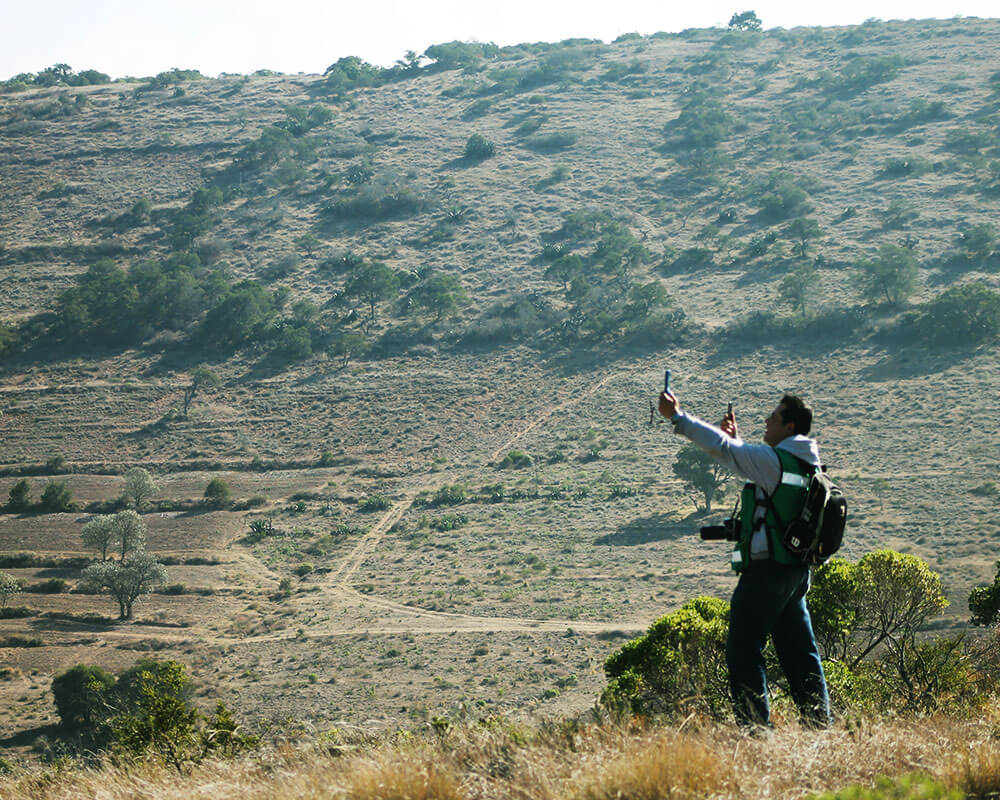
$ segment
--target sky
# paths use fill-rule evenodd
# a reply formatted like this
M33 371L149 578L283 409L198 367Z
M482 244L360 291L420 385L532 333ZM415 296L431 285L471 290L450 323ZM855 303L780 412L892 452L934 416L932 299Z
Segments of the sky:
M733 13L754 9L766 28L858 24L870 18L887 19L949 18L959 16L1000 17L1000 0L849 0L815 3L805 0L616 0L599 3L583 0L282 0L168 0L153 3L140 0L46 0L42 2L0 0L3 11L0 32L0 81L22 72L36 72L60 62L76 70L95 69L114 77L152 75L171 68L197 69L210 77L225 72L246 74L262 68L287 73L321 73L341 56L353 55L387 67L409 50L421 52L431 44L456 40L492 41L499 45L582 37L609 41L626 32L652 33L698 27L725 27Z

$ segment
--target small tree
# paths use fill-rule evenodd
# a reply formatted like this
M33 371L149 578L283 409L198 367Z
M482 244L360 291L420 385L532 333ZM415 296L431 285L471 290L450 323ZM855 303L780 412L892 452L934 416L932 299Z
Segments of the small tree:
M115 534L115 539L119 545L122 559L126 558L129 554L144 551L146 543L146 527L142 519L136 511L130 509L116 513L110 521Z
M421 284L414 288L410 295L413 303L435 314L435 321L440 321L444 315L455 310L459 302L464 301L466 294L461 282L456 276L432 271Z
M199 366L190 372L190 384L184 389L183 408L183 412L185 416L188 414L189 407L193 399L202 388L218 386L221 382L217 374L207 367Z
M92 731L98 722L107 715L110 692L115 682L115 678L99 667L80 664L55 677L52 682L51 689L62 727L71 731Z
M125 486L123 497L127 504L139 511L146 505L147 500L155 494L158 489L149 472L140 467L135 467L128 470L125 474Z
M8 602L11 597L21 592L22 588L19 582L12 576L4 572L0 572L0 608L6 608Z
M916 288L919 274L917 261L912 251L899 245L885 244L879 248L878 254L873 260L862 262L859 266L861 273L862 296L871 303L884 301L891 306L898 306L907 301Z
M352 357L361 356L370 350L371 344L362 334L352 331L346 331L337 336L327 348L327 355L332 358L341 358L341 367L346 367Z
M118 531L114 523L113 515L98 515L84 525L81 535L85 545L96 550L100 553L101 561L107 561L108 553L118 542Z
M380 262L367 262L359 265L353 270L345 285L344 294L349 297L353 297L368 304L369 308L369 324L375 321L376 306L380 302L394 298L399 292L400 283L398 274L385 264Z
M27 478L22 478L14 484L9 493L8 507L11 511L18 512L27 510L30 506L30 484Z
M989 223L981 223L972 226L959 236L959 244L968 259L975 262L985 262L997 249L997 235L993 226Z
M823 232L819 224L816 220L804 217L799 217L792 220L787 227L788 234L796 240L793 250L793 254L800 258L807 258L811 241L820 237Z
M120 619L131 619L135 602L142 596L151 592L155 586L163 584L167 578L166 570L151 554L142 551L131 553L120 561L110 560L95 563L85 568L82 574L85 582L99 589L106 589L119 604Z
M784 277L779 285L779 300L799 311L804 319L807 315L809 303L818 290L819 282L819 272L811 262L805 261L799 263Z
M47 484L41 496L40 501L41 506L44 511L52 513L66 512L72 510L72 492L65 481L54 481Z
M690 444L682 447L673 466L674 474L684 482L687 489L700 495L704 500L705 512L711 512L711 503L716 494L733 475L696 445Z
M228 505L231 500L231 493L230 488L226 482L221 478L213 478L207 485L204 494L204 499L211 505L217 508L222 508Z
M740 13L734 13L729 21L728 26L731 30L748 31L760 31L762 28L762 22L754 11L751 10Z

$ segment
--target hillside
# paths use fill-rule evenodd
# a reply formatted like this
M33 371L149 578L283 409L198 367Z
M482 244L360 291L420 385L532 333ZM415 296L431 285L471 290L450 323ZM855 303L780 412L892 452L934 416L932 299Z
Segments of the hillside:
M756 438L781 391L803 392L814 404L823 454L852 501L848 558L885 546L919 555L941 574L952 602L941 625L963 624L969 589L994 577L997 545L998 316L988 306L1000 286L995 221L1000 210L1000 78L987 54L1000 47L1000 20L959 19L764 32L701 30L600 42L440 48L433 63L381 76L346 62L326 75L174 76L94 86L38 88L0 94L0 347L4 445L0 498L25 474L36 500L47 482L66 480L76 511L0 515L2 568L30 584L57 577L77 586L83 522L121 495L125 469L145 466L160 485L147 521L150 551L168 558L169 586L138 605L135 623L116 624L111 599L72 592L30 594L31 617L3 620L5 635L35 638L37 646L4 648L5 745L28 746L55 718L48 689L53 675L81 661L119 670L143 654L182 659L206 688L253 721L384 727L407 721L498 711L549 716L586 709L604 683L603 658L625 638L695 594L729 594L726 548L697 540L705 517L670 469L680 445L648 412L668 365L684 408L714 420L734 398L745 438ZM236 503L211 511L199 503L210 478L226 480ZM205 364L220 378L182 408L194 369ZM934 299L981 283L983 295L960 295L949 311ZM980 327L964 328L976 297L985 298ZM272 521L267 536L247 536L259 520ZM880 283L913 267L912 281Z

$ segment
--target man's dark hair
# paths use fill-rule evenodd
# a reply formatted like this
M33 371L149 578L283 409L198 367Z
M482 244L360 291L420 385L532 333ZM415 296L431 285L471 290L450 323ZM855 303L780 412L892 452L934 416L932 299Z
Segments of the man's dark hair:
M782 398L780 405L782 409L781 415L783 424L793 423L795 434L804 436L810 434L812 419L812 412L798 396L786 394Z

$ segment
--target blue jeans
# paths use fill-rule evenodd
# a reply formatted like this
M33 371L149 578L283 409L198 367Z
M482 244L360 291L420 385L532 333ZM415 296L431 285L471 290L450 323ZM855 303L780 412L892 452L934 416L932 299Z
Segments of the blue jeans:
M828 693L821 661L805 599L810 581L809 568L781 565L769 560L753 561L741 575L731 601L730 621L726 652L730 683L736 719L742 725L771 724L763 649L770 634L780 664L789 683L792 697L805 724L824 727L831 723Z

